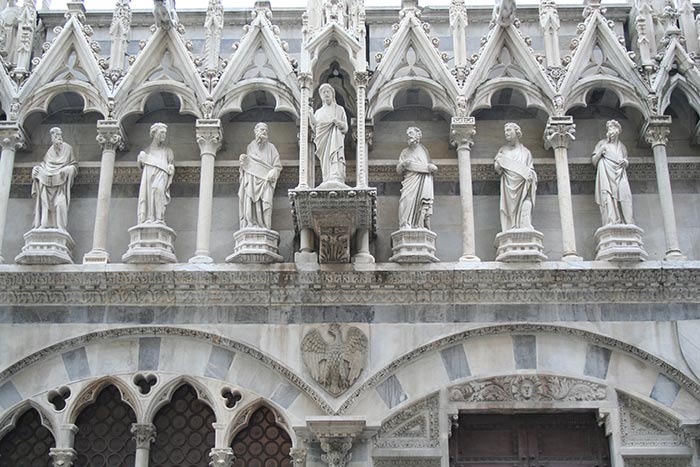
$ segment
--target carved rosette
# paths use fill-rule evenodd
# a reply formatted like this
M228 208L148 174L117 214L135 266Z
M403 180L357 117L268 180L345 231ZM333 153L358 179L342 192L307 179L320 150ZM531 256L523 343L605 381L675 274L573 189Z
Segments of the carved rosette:
M545 146L548 149L552 148L555 149L568 148L570 142L575 140L575 130L576 126L573 122L573 117L569 116L554 116L549 118L544 134Z
M209 467L231 467L234 460L234 456L232 448L213 448L210 452L209 456L210 458Z
M326 463L330 467L346 467L351 458L352 437L349 436L345 437L322 438L320 441L320 446L323 453L321 457L322 461Z
M449 397L451 401L470 402L508 402L512 401L525 402L558 401L574 402L579 401L601 401L606 399L606 387L600 384L578 379L557 376L537 375L517 375L497 377L485 380L472 381L449 389Z
M131 425L131 432L136 443L136 449L149 449L151 443L155 441L156 431L155 425L148 423L136 423Z
M49 454L49 455L52 460L54 467L71 467L73 463L77 458L77 452L72 448L51 448Z

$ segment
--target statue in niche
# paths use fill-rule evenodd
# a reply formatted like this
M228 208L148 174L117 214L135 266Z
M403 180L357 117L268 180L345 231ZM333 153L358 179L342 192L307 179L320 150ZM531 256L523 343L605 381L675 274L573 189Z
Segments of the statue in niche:
M254 128L255 139L247 146L246 153L240 156L240 173L239 206L240 228L246 228L253 227L258 228L271 229L272 203L276 183L282 169L279 154L276 148L268 139L268 126L264 123L258 123Z
M503 232L515 229L522 229L533 230L531 219L531 213L534 206L537 186L537 176L535 172L531 152L519 142L523 131L515 122L505 123L504 131L507 144L501 147L495 157L495 171L501 175L500 194L500 219Z
M74 155L72 146L63 142L62 129L55 127L50 129L52 143L40 165L34 167L32 171L32 197L36 200L33 227L40 229L54 228L67 232L68 211L70 202L70 189L78 172L78 165Z
M430 220L432 213L434 197L433 182L433 173L437 172L437 167L430 162L429 152L421 143L422 133L420 129L415 127L409 127L406 132L408 147L401 152L396 171L403 176L399 208L399 223L400 229L425 229L430 230Z
M621 132L621 125L615 120L609 120L606 124L607 133L606 137L597 143L592 156L592 163L597 169L595 189L595 201L599 206L603 225L618 224L634 224L632 205L632 196L626 172L628 164L627 150L624 144L618 140Z
M169 190L174 176L174 158L173 151L164 145L167 135L167 125L160 123L154 123L150 129L150 135L152 139L151 145L139 154L137 160L142 169L142 177L139 191L138 210L138 224L148 223L165 224L164 219L165 208L170 201L170 194Z
M0 56L8 57L10 62L12 62L15 53L17 32L19 22L20 10L16 3L16 0L8 0L8 4L0 13Z
M344 185L346 168L344 149L344 138L348 128L347 118L344 108L336 103L334 87L327 83L320 85L319 91L323 104L310 118L310 124L315 133L314 141L316 148L316 157L320 160L323 183L332 182Z

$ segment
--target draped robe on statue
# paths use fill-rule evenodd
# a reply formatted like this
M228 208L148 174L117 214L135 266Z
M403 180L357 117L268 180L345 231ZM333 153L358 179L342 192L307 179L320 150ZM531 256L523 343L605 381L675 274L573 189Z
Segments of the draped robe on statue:
M174 174L173 162L175 156L170 148L153 146L148 147L148 152L143 151L137 156L143 170L139 192L138 211L138 223L164 223L165 206L169 203L171 198L169 190Z
M596 146L593 155L593 162L597 167L595 191L595 201L600 207L603 225L616 224L633 224L632 195L626 172L626 166L627 154L625 146L619 140L613 143L602 139Z
M404 162L408 163L403 174L401 193L399 204L399 225L401 229L412 228L430 228L429 223L434 199L433 176L429 169L430 159L428 151L420 142L413 148L409 147L402 151L399 158L399 166Z
M529 206L525 212L523 208L528 198L534 208L537 183L537 177L534 169L531 152L519 142L515 147L503 146L499 151L496 157L496 163L501 167L500 202L500 214L502 231L523 228L532 229L530 219L531 211Z
M70 189L78 172L78 165L73 153L72 147L66 143L61 143L59 150L52 144L46 154L42 163L34 169L37 174L33 177L31 194L35 199L35 212L33 228L56 228L66 231L68 210L70 202Z
M344 183L345 179L344 132L346 132L348 127L345 111L341 105L334 103L330 105L324 105L314 113L314 118L316 122L314 142L316 147L316 155L319 159L321 164L322 178L322 182L333 181ZM334 119L341 122L341 129L333 124Z
M274 145L268 141L261 144L254 140L247 147L246 151L247 161L241 165L240 177L239 198L239 215L241 228L252 227L271 229L271 217L272 203L276 182L282 169L278 151ZM268 180L268 175L274 175L274 180Z

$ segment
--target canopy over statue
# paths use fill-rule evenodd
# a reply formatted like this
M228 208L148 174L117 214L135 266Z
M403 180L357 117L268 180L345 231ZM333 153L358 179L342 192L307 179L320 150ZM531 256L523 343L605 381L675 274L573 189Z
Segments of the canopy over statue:
M345 180L346 166L344 150L344 142L345 134L348 130L347 118L344 108L336 103L335 96L335 91L330 84L325 83L320 86L319 91L323 104L310 118L310 123L315 133L314 141L316 148L316 156L320 161L322 176L322 188L324 184L331 188L340 188L345 186Z

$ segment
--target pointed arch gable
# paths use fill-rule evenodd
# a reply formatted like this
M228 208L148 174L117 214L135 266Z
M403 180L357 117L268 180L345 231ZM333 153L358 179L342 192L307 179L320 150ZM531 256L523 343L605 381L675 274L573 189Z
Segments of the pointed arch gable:
M36 401L31 399L27 399L18 404L11 410L6 413L0 420L0 440L9 432L16 427L17 422L21 416L30 410L36 410L41 420L41 424L49 431L56 441L58 434L57 428L58 426L58 420L53 417L50 412Z
M174 393L183 386L188 385L192 387L197 395L198 399L207 405L214 413L217 420L221 420L223 414L217 412L218 405L214 403L214 395L208 388L194 377L189 375L180 375L166 382L163 382L161 387L155 392L153 397L149 406L145 408L143 422L146 423L152 423L158 411L168 404L171 400Z
M637 66L629 56L625 48L619 42L614 32L607 23L606 19L599 10L594 10L584 23L586 27L573 54L560 87L560 94L566 98L565 107L566 111L576 106L585 105L585 95L592 89L596 87L596 82L609 86L617 93L620 98L621 105L629 105L635 107L646 117L652 114L645 97L651 90L648 84L641 76L637 70ZM619 76L600 73L588 76L584 75L596 46L600 47L606 61L606 65Z
M82 27L78 19L72 16L58 35L35 69L19 90L18 98L23 104L20 110L19 120L23 121L31 112L47 109L50 99L67 88L79 94L84 98L86 111L94 111L106 116L108 112L108 98L111 94L101 69L82 31ZM77 61L71 66L80 66L79 76L74 76L67 64L68 58L74 54ZM64 70L68 70L64 78Z
M306 46L311 58L309 67L315 74L322 51L326 48L329 41L333 40L337 41L338 45L347 52L348 64L350 69L354 69L356 65L364 61L364 57L360 57L362 48L357 40L353 37L343 28L335 22L327 23L319 32L317 32Z
M85 408L94 403L101 392L109 386L115 386L121 395L122 402L126 404L133 410L137 420L142 420L144 411L136 392L131 388L121 379L113 376L106 376L92 381L83 388L76 396L73 403L68 411L67 421L74 424L80 414Z
M296 434L292 427L291 421L287 418L284 410L276 406L274 402L262 398L258 398L244 406L238 411L232 422L228 425L224 437L226 446L231 444L238 433L244 429L250 422L252 415L260 409L264 407L274 413L276 424L283 428L292 441L292 445L297 445L297 439Z
M209 94L201 81L199 72L192 61L182 39L174 28L166 30L159 28L150 39L116 89L114 99L117 104L115 111L117 120L122 120L126 115L143 111L146 101L150 95L156 92L171 92L178 96L181 102L180 113L190 114L202 119L202 111L197 103L206 101Z
M659 65L659 70L653 82L653 89L658 98L658 114L664 114L670 102L672 92L677 88L683 91L694 110L700 114L700 72L695 65L693 60L674 37L667 48L664 56ZM672 75L670 72L674 64L680 72Z
M234 112L239 113L243 111L242 104L246 96L255 91L265 91L272 95L275 99L275 112L284 112L289 114L298 120L298 100L287 87L280 87L280 83L274 80L263 78L255 78L236 83L229 92L222 96L218 104L219 109L217 113L217 119L227 113Z

